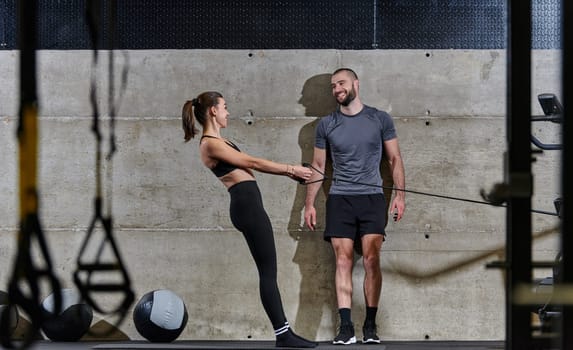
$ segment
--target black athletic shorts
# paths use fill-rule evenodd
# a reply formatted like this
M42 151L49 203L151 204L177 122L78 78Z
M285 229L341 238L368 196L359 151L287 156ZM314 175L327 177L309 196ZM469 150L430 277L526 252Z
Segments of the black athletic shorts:
M375 233L385 235L385 216L386 204L384 194L358 195L338 195L334 194L328 196L326 204L326 225L324 235L325 241L330 241L330 237L345 238L349 238L353 240L359 239L365 234Z

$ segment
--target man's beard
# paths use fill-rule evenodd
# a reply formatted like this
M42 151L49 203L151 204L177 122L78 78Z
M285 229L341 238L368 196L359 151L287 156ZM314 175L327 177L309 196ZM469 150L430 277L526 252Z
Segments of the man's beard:
M339 102L339 104L345 107L349 105L356 97L356 94L354 88L352 88L352 89L348 91L346 96L343 101Z

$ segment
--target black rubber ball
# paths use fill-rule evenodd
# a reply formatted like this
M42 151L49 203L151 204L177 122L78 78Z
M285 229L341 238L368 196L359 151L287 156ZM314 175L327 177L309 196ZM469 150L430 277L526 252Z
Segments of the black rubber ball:
M55 315L55 301L53 293L44 299L41 306L44 314L44 321L41 328L45 335L50 339L54 341L71 342L77 341L89 331L93 317L93 310L89 305L82 301L79 293L71 289L61 289L62 305L60 312Z
M188 317L186 307L182 299L172 291L164 289L149 292L142 296L136 305L133 312L133 318L135 326L140 335L151 342L171 342L179 337L186 325Z

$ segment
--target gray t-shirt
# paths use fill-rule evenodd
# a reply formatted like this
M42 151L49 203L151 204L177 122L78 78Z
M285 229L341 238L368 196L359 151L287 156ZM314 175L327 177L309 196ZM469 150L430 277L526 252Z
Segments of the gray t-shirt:
M392 117L387 113L365 105L359 113L353 116L346 115L337 110L319 121L315 136L315 147L328 150L333 161L333 181L330 190L330 194L356 195L382 193L382 180L380 172L380 163L383 151L383 142L397 137Z

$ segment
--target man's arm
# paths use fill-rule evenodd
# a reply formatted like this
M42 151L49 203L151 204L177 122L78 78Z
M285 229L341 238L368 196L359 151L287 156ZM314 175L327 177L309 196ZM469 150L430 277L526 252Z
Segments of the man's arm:
M322 180L317 182L311 183L307 185L306 197L305 202L305 211L304 216L306 225L312 230L314 230L316 226L316 210L314 206L314 202L318 192L323 184ZM312 166L324 174L325 170L326 154L326 150L315 147L313 157ZM310 182L321 179L324 176L315 171L314 171L309 181Z
M405 192L401 190L405 189L405 172L397 138L395 138L384 142L384 149L389 161L391 171L394 184L394 188L396 188L392 202L389 210L395 214L395 221L399 221L403 216L405 209Z

